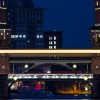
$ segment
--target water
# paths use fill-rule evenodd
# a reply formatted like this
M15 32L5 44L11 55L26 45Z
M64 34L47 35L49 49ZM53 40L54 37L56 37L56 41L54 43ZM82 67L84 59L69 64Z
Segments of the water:
M14 93L10 95L10 99L91 99L91 95L67 95L53 94L14 94Z

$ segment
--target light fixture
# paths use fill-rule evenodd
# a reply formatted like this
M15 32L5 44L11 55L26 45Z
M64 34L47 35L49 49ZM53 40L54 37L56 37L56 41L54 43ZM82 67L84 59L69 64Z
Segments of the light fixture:
M88 79L87 75L86 77L85 75L84 80L87 81Z
M15 81L18 79L15 75L13 78L14 82Z
M96 65L97 70L99 67L99 65Z
M75 64L73 64L73 68L77 68L77 65Z
M29 67L28 64L25 64L24 68L28 68Z

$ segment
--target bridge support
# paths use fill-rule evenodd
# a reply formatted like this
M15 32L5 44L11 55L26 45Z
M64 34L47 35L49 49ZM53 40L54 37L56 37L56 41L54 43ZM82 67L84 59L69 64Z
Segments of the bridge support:
M98 56L96 55L98 54L94 54L92 58L92 62L91 71L93 74L93 82L92 95L92 99L100 99L100 57Z
M93 82L92 95L92 99L100 99L100 74L94 74L93 77L94 75Z
M8 75L6 74L1 74L0 77L0 98L3 99L7 99L8 97Z
M0 54L0 97L1 99L6 98L8 98L8 74L10 71L10 69L9 58L7 54L6 55L4 54Z

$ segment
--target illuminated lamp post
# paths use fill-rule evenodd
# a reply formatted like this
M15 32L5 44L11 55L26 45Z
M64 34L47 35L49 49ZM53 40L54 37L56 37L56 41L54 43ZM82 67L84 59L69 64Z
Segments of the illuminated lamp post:
M75 64L73 64L73 68L76 69L77 67L77 65Z
M28 68L29 66L30 65L26 64L25 63L24 68Z

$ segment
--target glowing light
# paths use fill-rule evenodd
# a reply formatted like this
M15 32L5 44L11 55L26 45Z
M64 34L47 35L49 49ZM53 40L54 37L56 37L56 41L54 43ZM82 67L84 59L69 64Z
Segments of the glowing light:
M73 49L61 50L57 49L59 50L48 50L50 49L46 50L38 50L40 49L34 50L35 49L31 50L26 50L28 49L24 50L4 50L6 49L2 50L4 49L0 50L0 53L20 53L18 54L22 53L20 54L25 53L32 53L33 54L38 53L36 54L40 53L44 54L43 53L45 54L50 53L56 53L60 54L67 53L65 54L70 53L72 53L70 54L74 53L78 54L83 53L83 54L85 53L89 54L88 53L92 54L95 53L100 53L100 50L96 49L91 49L83 50L75 49L71 50Z
M88 89L89 88L85 87L85 91L88 91Z
M96 6L100 5L99 4L97 0L96 2Z
M12 78L16 81L18 78L15 76Z
M73 68L77 68L77 65L75 64L73 64Z
M28 64L25 64L24 68L28 68L29 67Z
M88 79L87 75L86 77L85 75L84 80L87 81Z

